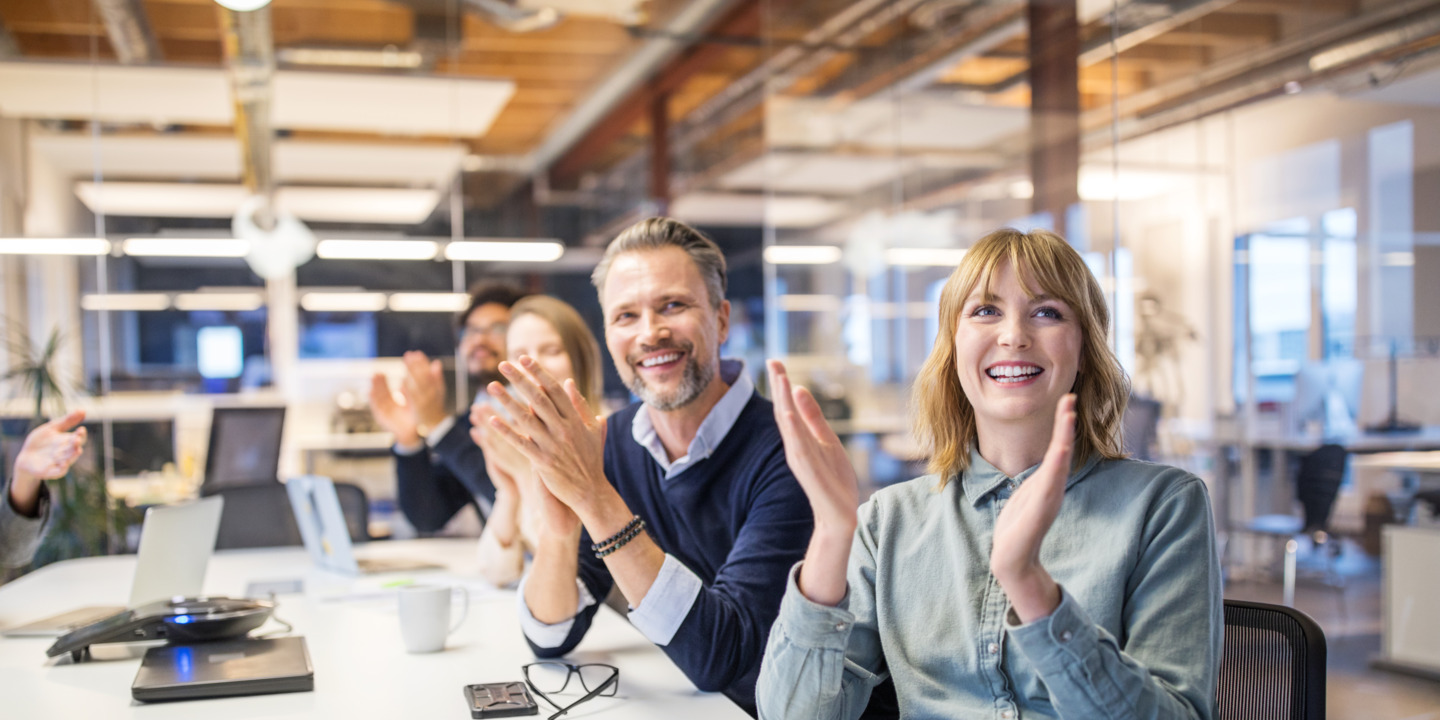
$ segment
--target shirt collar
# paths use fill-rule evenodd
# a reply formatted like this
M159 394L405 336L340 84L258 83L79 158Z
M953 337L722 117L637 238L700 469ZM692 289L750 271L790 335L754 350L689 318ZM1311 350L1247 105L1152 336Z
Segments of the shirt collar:
M977 506L989 495L997 490L1008 482L1017 487L1038 470L1039 464L1026 469L1013 478L1009 477L982 457L977 447L972 447L970 454L970 465L963 473L961 483L967 500L973 505ZM1098 465L1100 457L1097 453L1087 460L1078 471L1071 473L1066 483L1066 491L1086 476Z
M691 466L709 457L731 429L754 392L754 384L742 359L722 358L720 362L720 379L728 384L729 388L704 419L687 449L686 455L671 462L650 418L648 407L642 405L636 413L632 422L632 438L647 450L665 472L665 478L670 479Z

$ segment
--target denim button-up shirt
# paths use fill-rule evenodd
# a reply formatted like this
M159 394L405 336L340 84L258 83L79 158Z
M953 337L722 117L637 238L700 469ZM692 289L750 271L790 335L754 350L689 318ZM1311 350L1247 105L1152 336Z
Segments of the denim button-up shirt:
M941 488L933 475L880 490L862 508L849 562L847 595L836 608L812 603L799 592L794 568L765 656L756 694L761 718L859 718L875 685L892 675L903 718L1069 718L1212 718L1223 630L1222 588L1208 496L1199 478L1174 468L1136 461L1092 459L1068 479L1063 506L1042 547L1040 561L1062 588L1062 602L1050 616L1021 626L988 566L996 519L1008 498L1039 466L1011 479L972 451L970 469Z

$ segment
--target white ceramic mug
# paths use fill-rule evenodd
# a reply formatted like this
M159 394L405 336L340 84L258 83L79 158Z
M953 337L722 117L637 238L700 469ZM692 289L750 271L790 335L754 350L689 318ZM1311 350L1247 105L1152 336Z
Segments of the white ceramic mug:
M438 585L413 585L400 588L398 592L398 602L401 633L407 651L411 653L423 653L438 652L444 648L446 638L464 622L468 613L469 600L468 593L464 588ZM453 625L450 621L452 599L455 592L461 596L461 610Z

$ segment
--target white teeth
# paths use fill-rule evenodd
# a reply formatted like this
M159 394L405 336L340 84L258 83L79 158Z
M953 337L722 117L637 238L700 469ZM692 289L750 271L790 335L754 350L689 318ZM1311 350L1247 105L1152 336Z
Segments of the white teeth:
M639 364L643 367L650 367L675 361L679 358L679 353L672 353L644 360Z
M1041 368L1034 366L997 366L986 371L988 376L1000 382L1018 382L1039 373Z

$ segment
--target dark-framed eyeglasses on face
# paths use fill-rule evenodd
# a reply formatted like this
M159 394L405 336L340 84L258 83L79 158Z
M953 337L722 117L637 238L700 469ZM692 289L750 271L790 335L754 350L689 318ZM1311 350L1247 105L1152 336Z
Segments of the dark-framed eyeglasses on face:
M475 326L467 325L461 328L459 332L459 340L463 341L471 337L490 337L503 338L508 331L508 323L497 322L484 326Z
M557 709L556 713L550 716L549 720L555 720L576 706L595 697L613 697L618 689L619 669L609 664L591 663L578 665L555 661L540 661L522 666L527 684L535 694ZM563 693L570 685L572 677L579 677L579 687L585 692L582 697L564 706L549 696Z

